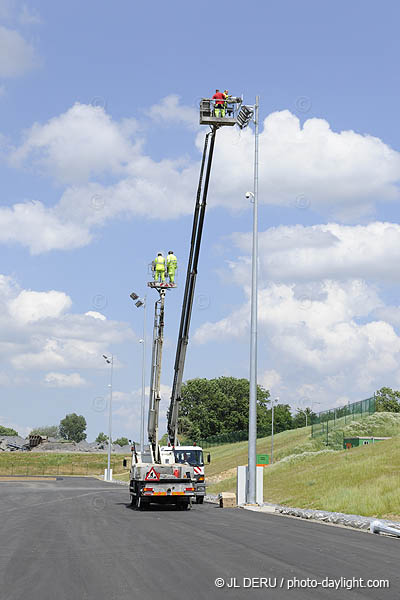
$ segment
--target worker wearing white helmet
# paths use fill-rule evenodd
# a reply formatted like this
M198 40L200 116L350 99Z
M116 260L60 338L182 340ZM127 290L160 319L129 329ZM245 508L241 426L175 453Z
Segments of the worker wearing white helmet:
M167 271L170 283L174 283L175 279L175 272L177 268L177 258L174 254L172 250L168 252L167 261Z
M162 283L165 282L165 259L162 254L163 253L159 252L154 262L154 279L156 282L160 280Z

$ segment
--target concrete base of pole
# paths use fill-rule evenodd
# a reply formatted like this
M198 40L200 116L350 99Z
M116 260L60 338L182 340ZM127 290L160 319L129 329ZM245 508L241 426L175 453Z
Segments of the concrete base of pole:
M113 470L111 469L108 471L107 467L104 472L104 480L107 481L112 481L112 476Z
M237 466L237 505L242 506L249 503L248 496L248 465L242 466ZM263 504L263 480L264 468L257 465L256 470L256 504L259 505Z

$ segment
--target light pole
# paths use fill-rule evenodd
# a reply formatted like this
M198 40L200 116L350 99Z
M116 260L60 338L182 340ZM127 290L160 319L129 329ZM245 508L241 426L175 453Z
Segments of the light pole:
M279 397L276 397L272 402L271 429L271 464L273 463L273 459L274 441L274 402L278 403L279 401Z
M247 503L251 504L255 504L256 500L256 451L257 429L257 311L258 303L257 299L258 287L257 271L258 251L258 156L259 96L256 96L256 102L254 108L255 142L254 165L254 187L253 192L247 192L246 197L252 198L253 206L253 228L252 251L252 275L251 298L251 321L250 344L250 385L249 408L248 465L248 490Z
M112 353L110 357L103 355L103 357L107 363L111 365L110 374L110 382L109 386L110 390L109 409L109 420L108 443L108 457L107 466L106 481L112 481L111 470L111 454L112 432L112 399L113 387L112 389L113 381L113 362L114 356Z
M130 296L135 303L136 307L139 308L143 305L143 336L141 341L139 342L143 344L142 353L142 382L141 405L141 410L140 433L140 445L141 453L145 452L144 451L144 424L145 402L145 370L146 348L146 301L147 297L146 295L141 299L135 292L131 292Z

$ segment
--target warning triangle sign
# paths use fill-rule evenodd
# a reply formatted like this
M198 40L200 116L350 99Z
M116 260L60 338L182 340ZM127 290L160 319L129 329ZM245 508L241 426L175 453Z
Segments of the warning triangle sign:
M145 480L159 480L160 476L160 474L155 471L154 467L152 467L148 472L146 475Z

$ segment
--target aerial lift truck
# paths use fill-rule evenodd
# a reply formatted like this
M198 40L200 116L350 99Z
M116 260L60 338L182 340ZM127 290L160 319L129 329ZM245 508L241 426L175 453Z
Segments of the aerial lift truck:
M168 414L168 432L169 448L173 448L176 461L181 462L185 460L194 468L194 482L196 502L202 504L206 491L204 468L204 457L202 448L197 446L180 446L178 436L178 424L179 406L186 353L189 340L189 333L198 267L198 263L206 208L209 182L213 157L216 132L221 126L233 126L237 124L241 128L246 126L253 115L252 108L242 105L242 97L228 97L226 117L215 117L213 100L209 98L203 98L200 103L200 124L209 125L211 130L205 137L199 180L196 197L186 278L174 370L174 375L171 398ZM167 451L167 447L163 447L162 452Z
M165 295L168 289L176 287L174 283L149 282L148 286L155 289L160 296L155 305L148 424L148 433L149 445L142 451L137 450L135 443L132 448L132 463L130 473L130 490L131 504L139 508L146 506L152 502L162 502L171 503L186 510L194 497L199 504L203 501L205 493L204 464L202 448L195 446L180 446L178 438L178 421L183 375L195 289L206 204L216 133L220 127L247 124L251 116L248 107L242 105L242 98L229 97L230 109L225 117L215 117L212 99L204 98L200 104L200 124L208 124L211 130L205 138L194 212L189 256L175 361L173 386L168 416L168 446L160 447L158 439L158 429L160 398L161 370L163 343Z

